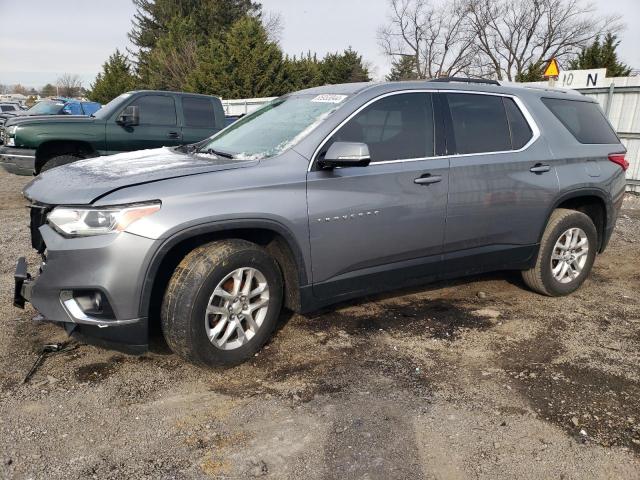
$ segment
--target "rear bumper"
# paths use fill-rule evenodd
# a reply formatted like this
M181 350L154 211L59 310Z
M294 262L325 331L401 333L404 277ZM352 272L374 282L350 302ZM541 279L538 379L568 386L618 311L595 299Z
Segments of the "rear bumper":
M35 164L35 150L20 148L13 148L2 146L0 146L0 164L7 172L19 175L33 175Z
M71 239L60 236L47 225L43 225L40 230L47 248L45 260L36 272L29 273L25 258L19 258L14 277L14 305L21 308L29 301L45 320L62 323L68 331L101 344L118 345L125 351L143 351L148 343L148 318L139 316L142 283L148 261L156 245L154 240L126 233ZM106 313L94 314L80 298L88 292L99 292L103 303L109 307Z

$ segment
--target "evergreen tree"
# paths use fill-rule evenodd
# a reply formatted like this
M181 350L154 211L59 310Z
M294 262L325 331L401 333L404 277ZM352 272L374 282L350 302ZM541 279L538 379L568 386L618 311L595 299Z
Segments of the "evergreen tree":
M259 19L252 16L246 16L234 24L221 40L212 39L208 45L200 50L198 65L187 78L187 87L190 91L216 95L226 98L244 98L276 96L286 93L285 74L285 64L281 50L277 44L269 40L267 33Z
M135 88L136 79L132 72L132 68L126 55L122 54L118 49L114 52L103 65L102 70L96 77L87 95L90 100L105 104L119 95Z
M537 62L529 64L524 72L520 74L516 74L515 79L516 82L536 82L545 80L544 73L545 63L541 62Z
M154 48L148 53L144 67L141 72L144 78L144 84L146 88L163 90L188 91L187 78L198 65L199 46L191 34L194 27L192 18L176 17L168 23L165 35L159 39Z
M392 61L392 67L390 72L386 77L386 81L415 80L420 78L416 70L415 61L415 57L408 55L404 55L399 58Z
M229 29L234 22L248 14L260 15L260 5L252 0L133 0L136 10L133 20L133 26L131 31L128 35L131 42L136 47L135 58L139 75L144 83L152 72L152 68L149 64L149 58L161 39L172 29L190 27L181 33L189 38L182 41L195 43L199 47L204 46L213 38L220 39Z
M320 70L321 64L316 55L309 52L306 54L302 54L299 59L296 57L291 58L287 57L285 60L285 71L287 90L294 91L306 88L322 85L322 80Z
M322 80L322 84L336 84L354 82L366 82L371 80L368 69L364 64L360 55L349 46L342 54L338 53L331 53L326 55L323 59L320 66L320 76Z
M618 59L617 48L620 43L615 34L607 33L601 43L600 37L596 37L592 44L582 49L575 59L570 62L570 69L585 69L606 68L608 77L628 76L632 70Z

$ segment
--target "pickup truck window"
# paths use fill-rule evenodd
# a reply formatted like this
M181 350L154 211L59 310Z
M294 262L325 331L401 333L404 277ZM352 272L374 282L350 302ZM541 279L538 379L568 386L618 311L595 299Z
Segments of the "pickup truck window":
M172 126L177 124L175 104L173 97L161 95L144 95L134 100L131 104L139 107L140 125L159 125Z
M105 105L100 109L96 111L93 115L96 118L102 119L106 119L110 117L114 113L120 109L123 102L127 100L133 94L129 93L124 93L119 96L113 99Z
M211 128L211 129L215 128L215 116L213 106L211 100L207 98L193 97L184 97L182 100L184 117L185 119L185 126L190 127Z

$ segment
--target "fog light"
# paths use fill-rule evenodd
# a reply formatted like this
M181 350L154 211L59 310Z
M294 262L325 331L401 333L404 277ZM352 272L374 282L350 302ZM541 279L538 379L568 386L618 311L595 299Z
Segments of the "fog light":
M86 316L94 318L105 319L115 319L115 315L105 294L99 290L82 289L84 290L65 290L61 291L60 296L61 301L69 308L71 304L70 301Z

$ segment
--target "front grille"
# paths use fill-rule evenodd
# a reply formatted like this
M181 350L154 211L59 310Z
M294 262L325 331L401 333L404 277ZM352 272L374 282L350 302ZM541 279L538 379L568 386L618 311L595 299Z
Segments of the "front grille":
M30 229L32 246L37 252L41 254L46 250L46 246L38 228L46 223L46 217L51 208L51 207L42 205L32 204L30 207Z

